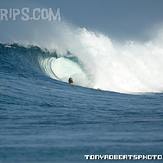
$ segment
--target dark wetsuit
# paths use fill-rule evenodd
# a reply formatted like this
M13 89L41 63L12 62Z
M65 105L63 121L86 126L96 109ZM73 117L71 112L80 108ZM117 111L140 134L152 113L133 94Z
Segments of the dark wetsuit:
M73 83L73 79L70 77L68 80L69 84L72 84Z

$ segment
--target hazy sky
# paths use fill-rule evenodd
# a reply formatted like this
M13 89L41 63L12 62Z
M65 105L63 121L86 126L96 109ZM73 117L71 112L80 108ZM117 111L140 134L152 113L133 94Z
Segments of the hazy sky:
M60 8L61 12L62 19L67 21L78 26L85 27L92 30L96 30L110 35L116 38L123 38L127 37L132 38L146 37L146 32L152 28L160 25L163 21L163 0L35 0L31 1L23 0L4 1L0 0L0 8L6 8L35 7L43 7ZM13 31L18 29L15 22L0 22L0 28L2 37L5 32ZM22 25L22 30L19 23L19 29L23 31L23 23L26 23L21 21Z

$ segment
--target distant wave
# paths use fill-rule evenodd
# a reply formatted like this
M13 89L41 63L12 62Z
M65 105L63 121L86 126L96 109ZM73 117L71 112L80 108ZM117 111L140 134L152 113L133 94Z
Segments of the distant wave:
M73 78L76 85L98 89L111 91L125 93L136 93L159 92L163 92L163 56L162 35L147 42L137 42L129 41L122 44L111 40L109 37L97 32L91 32L84 28L79 28L71 27L66 25L66 26L58 28L57 36L50 40L42 43L40 42L36 43L40 46L30 46L24 46L17 44L0 44L0 66L1 70L26 76L34 76L39 74L46 75L56 80L67 82L69 77Z

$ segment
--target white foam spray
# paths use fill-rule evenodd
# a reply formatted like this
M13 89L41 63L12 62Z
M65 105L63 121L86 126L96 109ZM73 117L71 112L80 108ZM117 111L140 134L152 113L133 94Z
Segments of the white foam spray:
M146 42L131 41L119 42L114 41L109 37L103 34L96 32L89 31L85 28L80 28L69 25L65 23L59 25L55 25L54 29L50 26L48 31L41 32L41 37L35 33L35 37L27 43L31 43L38 44L49 49L55 49L61 56L66 54L67 49L74 55L78 57L83 64L85 69L91 80L91 84L90 87L106 90L127 93L133 93L156 92L162 92L163 90L163 32L159 32L159 35ZM50 70L54 71L54 67Z

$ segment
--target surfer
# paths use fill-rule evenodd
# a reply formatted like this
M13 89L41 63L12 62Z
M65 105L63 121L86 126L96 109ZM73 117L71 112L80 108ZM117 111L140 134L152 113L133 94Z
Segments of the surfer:
M73 79L70 77L68 80L69 84L73 84Z

